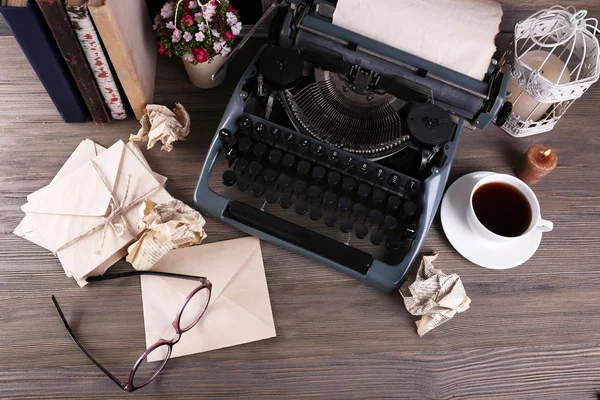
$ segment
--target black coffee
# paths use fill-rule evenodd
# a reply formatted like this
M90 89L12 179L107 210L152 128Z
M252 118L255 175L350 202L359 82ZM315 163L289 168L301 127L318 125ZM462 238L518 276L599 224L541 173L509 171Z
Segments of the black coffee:
M472 202L475 213L478 219L487 229L496 234L507 237L516 237L521 235L526 232L530 225L532 220L532 210L528 200L522 192L513 186L509 184L501 182L493 182L482 185L478 188L473 195Z

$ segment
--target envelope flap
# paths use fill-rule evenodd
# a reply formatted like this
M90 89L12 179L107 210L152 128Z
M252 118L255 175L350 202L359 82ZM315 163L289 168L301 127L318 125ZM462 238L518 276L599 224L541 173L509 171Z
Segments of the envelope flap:
M260 245L259 240L253 237L242 238L190 247L171 251L164 256L151 270L198 276L203 276L209 279L212 284L211 304L219 297L251 256ZM172 280L174 288L186 296L197 286L197 282L190 280L182 279Z
M274 323L262 255L260 246L257 246L237 275L232 280L222 294L227 297L266 323L272 326Z

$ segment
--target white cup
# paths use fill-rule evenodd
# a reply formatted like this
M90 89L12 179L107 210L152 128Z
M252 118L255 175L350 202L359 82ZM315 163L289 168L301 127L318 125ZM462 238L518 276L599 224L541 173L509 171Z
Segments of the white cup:
M519 240L535 231L548 232L553 229L553 223L541 218L540 206L536 196L529 186L516 177L504 174L498 174L494 173L480 178L473 188L470 194L466 214L467 220L472 230L479 236L494 242L507 242ZM513 237L508 237L499 235L489 230L480 222L475 213L473 205L473 195L479 187L489 183L503 183L508 184L519 190L526 198L530 205L532 213L531 221L527 230L519 236Z

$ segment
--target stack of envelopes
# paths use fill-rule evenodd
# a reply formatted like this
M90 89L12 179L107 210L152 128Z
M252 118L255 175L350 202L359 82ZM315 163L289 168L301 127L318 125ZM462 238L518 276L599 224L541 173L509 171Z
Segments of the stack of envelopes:
M68 277L74 277L80 286L85 286L87 276L100 275L127 253L127 247L143 232L136 226L139 219L139 206L145 198L159 204L173 199L164 188L166 178L153 172L137 146L133 143L117 142L107 149L89 140L83 140L49 185L29 195L26 203L22 208L26 215L14 233L53 252L59 259Z

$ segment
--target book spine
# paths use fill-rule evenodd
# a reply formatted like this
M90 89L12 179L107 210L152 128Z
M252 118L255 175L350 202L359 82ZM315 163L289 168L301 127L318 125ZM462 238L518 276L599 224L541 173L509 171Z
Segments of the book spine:
M41 10L61 52L72 74L91 115L94 122L99 125L107 124L110 120L103 101L77 39L72 29L63 4L61 0L36 0Z
M120 120L126 119L127 115L120 94L96 31L94 27L85 5L81 6L71 6L67 5L66 9L73 28L76 34L95 79L101 93L113 119Z
M98 32L101 38L132 109L138 119L143 118L145 106L153 101L153 97L157 53L154 43L154 35L145 2L141 0L128 0L124 2L117 0L118 2L105 3L105 5L96 7L89 6L88 8ZM119 25L119 21L125 23L136 27L135 31L128 34L122 31L123 27ZM115 7L109 10L108 3ZM120 12L126 15L118 15ZM135 44L135 48L131 47Z
M25 7L0 7L0 12L29 62L64 121L68 123L83 123L89 119L89 113L65 62L61 55L41 13L33 0Z

